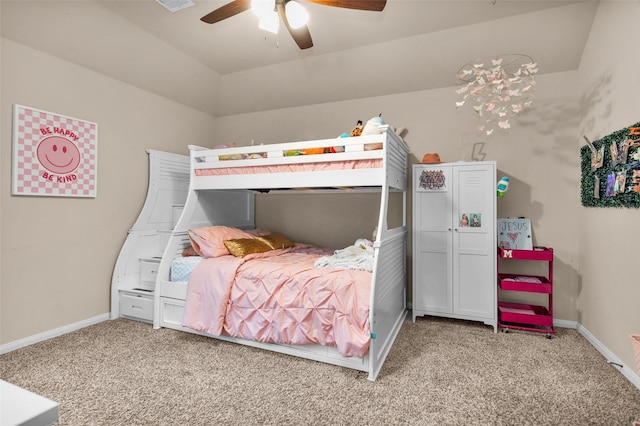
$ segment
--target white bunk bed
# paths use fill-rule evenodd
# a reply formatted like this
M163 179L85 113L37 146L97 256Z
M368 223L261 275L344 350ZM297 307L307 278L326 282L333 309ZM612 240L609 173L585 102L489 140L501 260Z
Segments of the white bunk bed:
M389 126L381 126L381 134L356 137L219 149L206 149L190 145L191 177L187 199L182 214L171 235L159 267L155 293L154 328L165 327L198 334L206 334L182 326L187 287L187 282L174 282L170 280L172 263L190 243L187 230L206 226L221 225L247 229L255 228L254 213L254 197L257 192L285 189L295 193L295 189L369 191L380 191L380 206L375 237L369 308L370 337L368 352L364 357L343 357L331 346L265 343L222 335L211 337L261 348L367 372L369 381L375 380L406 316L406 248L407 242L406 205L408 146ZM401 193L402 225L389 228L387 217L391 192ZM344 147L344 152L309 155L288 155L296 152L312 148L330 148L336 146ZM349 169L339 169L337 164L348 164ZM322 170L312 170L315 165L321 165ZM358 163L366 163L366 168L359 168Z

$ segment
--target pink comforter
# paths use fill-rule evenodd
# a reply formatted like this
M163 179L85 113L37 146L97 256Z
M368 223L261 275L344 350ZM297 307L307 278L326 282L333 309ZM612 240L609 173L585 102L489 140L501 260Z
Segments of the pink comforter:
M333 254L332 250L297 244L294 248L249 255L243 258L228 256L205 259L192 272L189 279L183 326L217 336L223 334L250 340L291 344L317 344L336 347L341 355L346 357L363 356L368 352L370 333L368 321L371 273L366 271L317 268L313 266L316 258Z

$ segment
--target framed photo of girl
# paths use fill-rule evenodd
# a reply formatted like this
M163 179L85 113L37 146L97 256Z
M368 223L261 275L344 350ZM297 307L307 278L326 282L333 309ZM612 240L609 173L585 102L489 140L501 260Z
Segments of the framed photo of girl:
M96 197L97 185L97 123L15 104L13 110L13 152L12 175L12 195L18 195L77 197Z

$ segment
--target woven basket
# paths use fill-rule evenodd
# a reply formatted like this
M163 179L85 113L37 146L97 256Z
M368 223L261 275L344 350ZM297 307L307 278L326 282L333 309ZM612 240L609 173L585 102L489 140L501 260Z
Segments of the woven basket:
M632 341L632 345L634 352L636 360L638 372L640 372L640 334L630 334L629 337L630 337Z

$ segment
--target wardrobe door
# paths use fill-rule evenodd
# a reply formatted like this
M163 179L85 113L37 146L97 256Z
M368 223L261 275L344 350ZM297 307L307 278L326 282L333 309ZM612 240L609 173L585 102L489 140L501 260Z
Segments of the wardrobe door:
M413 302L414 320L416 315L433 314L450 314L452 310L452 222L451 208L452 204L451 167L440 165L422 165L414 167L414 199L413 236L414 240L413 261L414 272L413 295Z
M454 222L453 241L453 311L460 316L489 319L495 319L496 282L495 275L495 214L494 210L495 200L495 166L491 164L478 164L469 163L454 167L453 179L454 183L452 217Z

